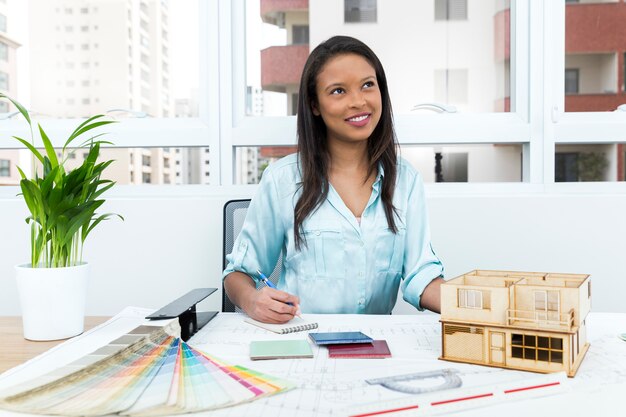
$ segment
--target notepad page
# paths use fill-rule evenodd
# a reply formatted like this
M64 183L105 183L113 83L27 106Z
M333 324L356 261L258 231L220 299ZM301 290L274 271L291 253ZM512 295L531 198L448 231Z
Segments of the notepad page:
M281 324L274 324L264 323L253 319L247 316L244 320L246 322L265 329L279 334L284 334L308 330L315 329L318 327L318 323L309 321L299 317L295 317L287 323Z

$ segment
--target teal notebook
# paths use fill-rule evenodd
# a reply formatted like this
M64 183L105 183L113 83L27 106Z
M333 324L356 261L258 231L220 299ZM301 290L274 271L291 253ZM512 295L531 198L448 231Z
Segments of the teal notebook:
M276 341L252 341L250 345L250 358L253 360L269 359L292 358L313 358L313 353L311 347L307 340L278 340Z

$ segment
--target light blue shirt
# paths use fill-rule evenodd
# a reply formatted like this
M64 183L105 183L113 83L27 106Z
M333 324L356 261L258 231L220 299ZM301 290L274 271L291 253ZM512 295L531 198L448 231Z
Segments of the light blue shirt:
M443 266L431 247L424 189L420 174L403 159L399 159L397 179L393 202L397 210L396 224L399 232L395 234L389 230L380 191L383 174L381 167L373 185L371 195L359 223L331 185L327 198L317 210L306 218L303 224L306 246L297 252L294 243L294 207L301 192L298 186L301 178L297 162L297 154L292 154L270 165L265 171L255 196L251 202L241 231L233 246L224 275L237 271L246 273L258 282L257 269L269 275L282 252L282 269L277 288L300 297L300 309L305 313L345 313L390 314L395 304L400 284L406 301L421 310L420 297L426 286L435 278L443 274Z

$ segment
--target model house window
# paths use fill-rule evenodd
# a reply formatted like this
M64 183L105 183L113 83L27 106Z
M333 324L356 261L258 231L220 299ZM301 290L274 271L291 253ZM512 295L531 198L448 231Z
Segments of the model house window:
M10 177L10 160L4 159L0 159L0 177Z
M292 28L292 44L309 44L309 25L294 25Z
M579 94L579 69L565 69L565 94Z
M476 290L459 289L458 296L458 304L460 308L483 309L483 296L482 291Z
M511 334L511 354L513 358L556 363L563 363L563 339L554 337L516 334Z
M467 20L467 0L435 0L435 20Z
M344 0L344 19L345 23L373 23L377 22L377 0Z
M151 183L151 174L149 173L144 172L143 174L142 172L142 182L145 183Z
M559 312L559 299L560 299L558 291L534 291L535 310L543 312Z

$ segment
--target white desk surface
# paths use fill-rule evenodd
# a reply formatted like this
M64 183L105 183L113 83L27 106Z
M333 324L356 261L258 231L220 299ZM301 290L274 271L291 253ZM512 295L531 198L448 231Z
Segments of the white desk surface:
M188 342L191 345L228 362L282 377L296 382L298 388L288 392L235 407L198 414L225 417L305 417L342 416L354 406L372 402L385 403L407 396L379 386L370 386L364 382L368 379L447 368L457 369L464 383L460 393L478 386L493 385L544 377L538 374L442 361L437 359L441 351L440 316L432 314L376 316L364 315L305 315L308 320L318 321L320 327L315 331L330 331L359 330L374 338L387 340L393 357L384 359L329 359L326 349L313 346L314 359L288 359L264 361L251 361L247 355L250 340L301 339L306 338L306 332L278 335L245 323L239 313L221 313ZM580 416L613 416L626 414L626 343L616 336L626 332L626 314L592 313L587 317L588 337L591 346L576 377L565 380L566 391L559 394L519 401L504 401L480 408L466 409L445 415L463 416L541 416L545 415ZM150 310L130 307L102 325L76 338L72 339L29 361L0 375L0 390L42 374L85 355L137 326ZM403 416L414 415L408 411L404 413L390 413L383 416Z

